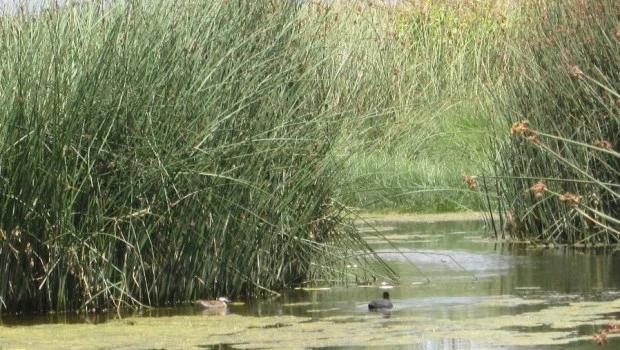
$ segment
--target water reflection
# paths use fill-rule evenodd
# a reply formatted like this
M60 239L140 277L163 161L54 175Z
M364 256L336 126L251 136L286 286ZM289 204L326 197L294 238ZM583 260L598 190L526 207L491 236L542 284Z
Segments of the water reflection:
M387 337L411 348L428 349L469 349L500 345L504 348L519 348L532 341L539 348L594 348L590 337L598 327L596 322L619 316L620 302L609 302L609 308L600 301L615 300L620 296L620 276L617 272L620 256L616 250L578 250L533 248L522 244L502 244L485 238L483 222L455 222L423 223L382 221L373 223L390 242L378 238L368 229L367 240L402 278L388 290L394 307L387 312L368 312L368 301L378 299L390 281L376 281L372 286L346 285L292 291L276 298L233 303L230 307L230 314L203 314L192 305L141 311L139 315L124 315L139 325L142 319L173 318L182 315L209 326L230 321L233 328L246 323L252 323L226 335L226 346L275 347L290 347L291 343L281 343L290 336L296 347L324 348L328 344L337 344L339 348L381 346L380 339ZM3 326L27 323L95 323L109 321L116 315L92 315L85 316L58 315L36 318L20 317L0 318ZM220 345L218 338L208 336L202 344ZM252 332L261 331L260 339ZM574 340L566 345L567 336ZM321 337L309 337L310 332Z

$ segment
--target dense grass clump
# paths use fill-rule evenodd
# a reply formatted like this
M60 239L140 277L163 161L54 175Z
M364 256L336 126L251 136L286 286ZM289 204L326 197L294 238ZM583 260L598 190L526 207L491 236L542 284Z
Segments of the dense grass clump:
M520 41L516 42L514 60L509 67L510 78L506 80L504 93L496 94L496 105L503 116L495 131L506 136L499 139L493 159L499 179L499 190L508 221L506 226L513 237L552 243L587 244L620 244L620 119L620 3L613 1L535 1L528 10L531 14L523 24Z
M354 230L341 225L343 208L335 199L342 177L342 158L332 157L344 121L352 114L351 106L334 87L349 72L346 46L339 57L326 43L322 29L328 24L325 13L303 14L304 8L290 2L200 1L188 3L152 2L107 3L104 9L86 2L38 11L4 15L0 24L0 192L0 307L12 311L35 311L73 309L90 310L141 304L157 305L219 295L254 295L309 281L343 279L345 262L353 251L362 269L369 249ZM381 265L376 272L394 276L386 266ZM352 85L350 93L355 94L363 85Z

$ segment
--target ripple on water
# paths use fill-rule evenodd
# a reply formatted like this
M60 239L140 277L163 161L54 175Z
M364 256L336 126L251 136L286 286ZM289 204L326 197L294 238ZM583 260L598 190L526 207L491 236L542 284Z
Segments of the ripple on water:
M232 305L228 315L201 315L192 308L171 308L149 314L160 317L127 317L121 321L112 320L99 325L62 323L0 328L0 347L7 348L145 348L256 348L401 347L436 349L523 348L594 348L591 334L612 318L620 318L620 278L614 268L619 261L616 255L572 254L557 250L511 250L502 245L478 240L475 230L468 231L457 223L451 230L448 224L419 226L408 223L403 230L391 222L390 235L400 252L386 248L387 244L377 244L379 254L400 274L402 280L389 283L394 308L387 315L367 312L367 302L377 298L382 292L378 283L364 288L333 285L289 291L281 299L257 300L245 305ZM619 348L619 334L610 334L608 348ZM360 267L351 265L352 271L359 271Z

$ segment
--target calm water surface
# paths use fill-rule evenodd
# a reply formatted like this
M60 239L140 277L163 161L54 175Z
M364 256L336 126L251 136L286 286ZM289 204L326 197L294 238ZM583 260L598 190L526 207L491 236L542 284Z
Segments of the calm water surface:
M592 334L611 319L620 316L620 253L612 249L602 251L531 248L526 245L499 243L484 237L484 223L476 221L424 223L400 221L376 221L374 225L391 243L369 233L367 240L401 277L397 282L377 280L373 286L341 286L315 290L295 290L279 298L232 305L230 315L203 315L192 306L155 310L127 316L121 321L103 315L88 317L59 316L33 317L4 317L0 319L0 348L13 346L36 347L45 341L21 344L13 338L21 330L36 324L42 332L55 324L62 323L69 334L81 332L80 324L91 323L92 330L106 332L106 326L117 324L122 331L144 323L144 329L157 329L157 325L147 323L165 320L173 329L177 323L185 330L189 324L205 333L202 338L188 338L188 344L161 342L161 347L204 348L374 348L378 346L419 349L550 348L595 349ZM383 290L388 290L395 307L387 314L367 312L368 300L379 299ZM159 347L149 342L149 337L137 339L131 338L142 331L129 333L108 347L131 348L146 348ZM620 347L620 339L609 335L609 348ZM89 343L70 343L70 338L64 337L66 341L76 347L90 348ZM168 326L152 335L164 337Z

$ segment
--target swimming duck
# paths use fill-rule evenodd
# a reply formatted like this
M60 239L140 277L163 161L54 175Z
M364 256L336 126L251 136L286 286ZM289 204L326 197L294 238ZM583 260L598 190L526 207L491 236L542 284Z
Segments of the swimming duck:
M383 298L382 300L378 300L372 301L368 304L368 309L371 310L387 309L391 309L393 306L392 302L389 299L389 294L386 290L383 294Z
M228 307L228 303L230 303L229 299L225 297L220 297L216 300L202 300L200 299L196 301L196 304L200 307L204 309L225 309Z

